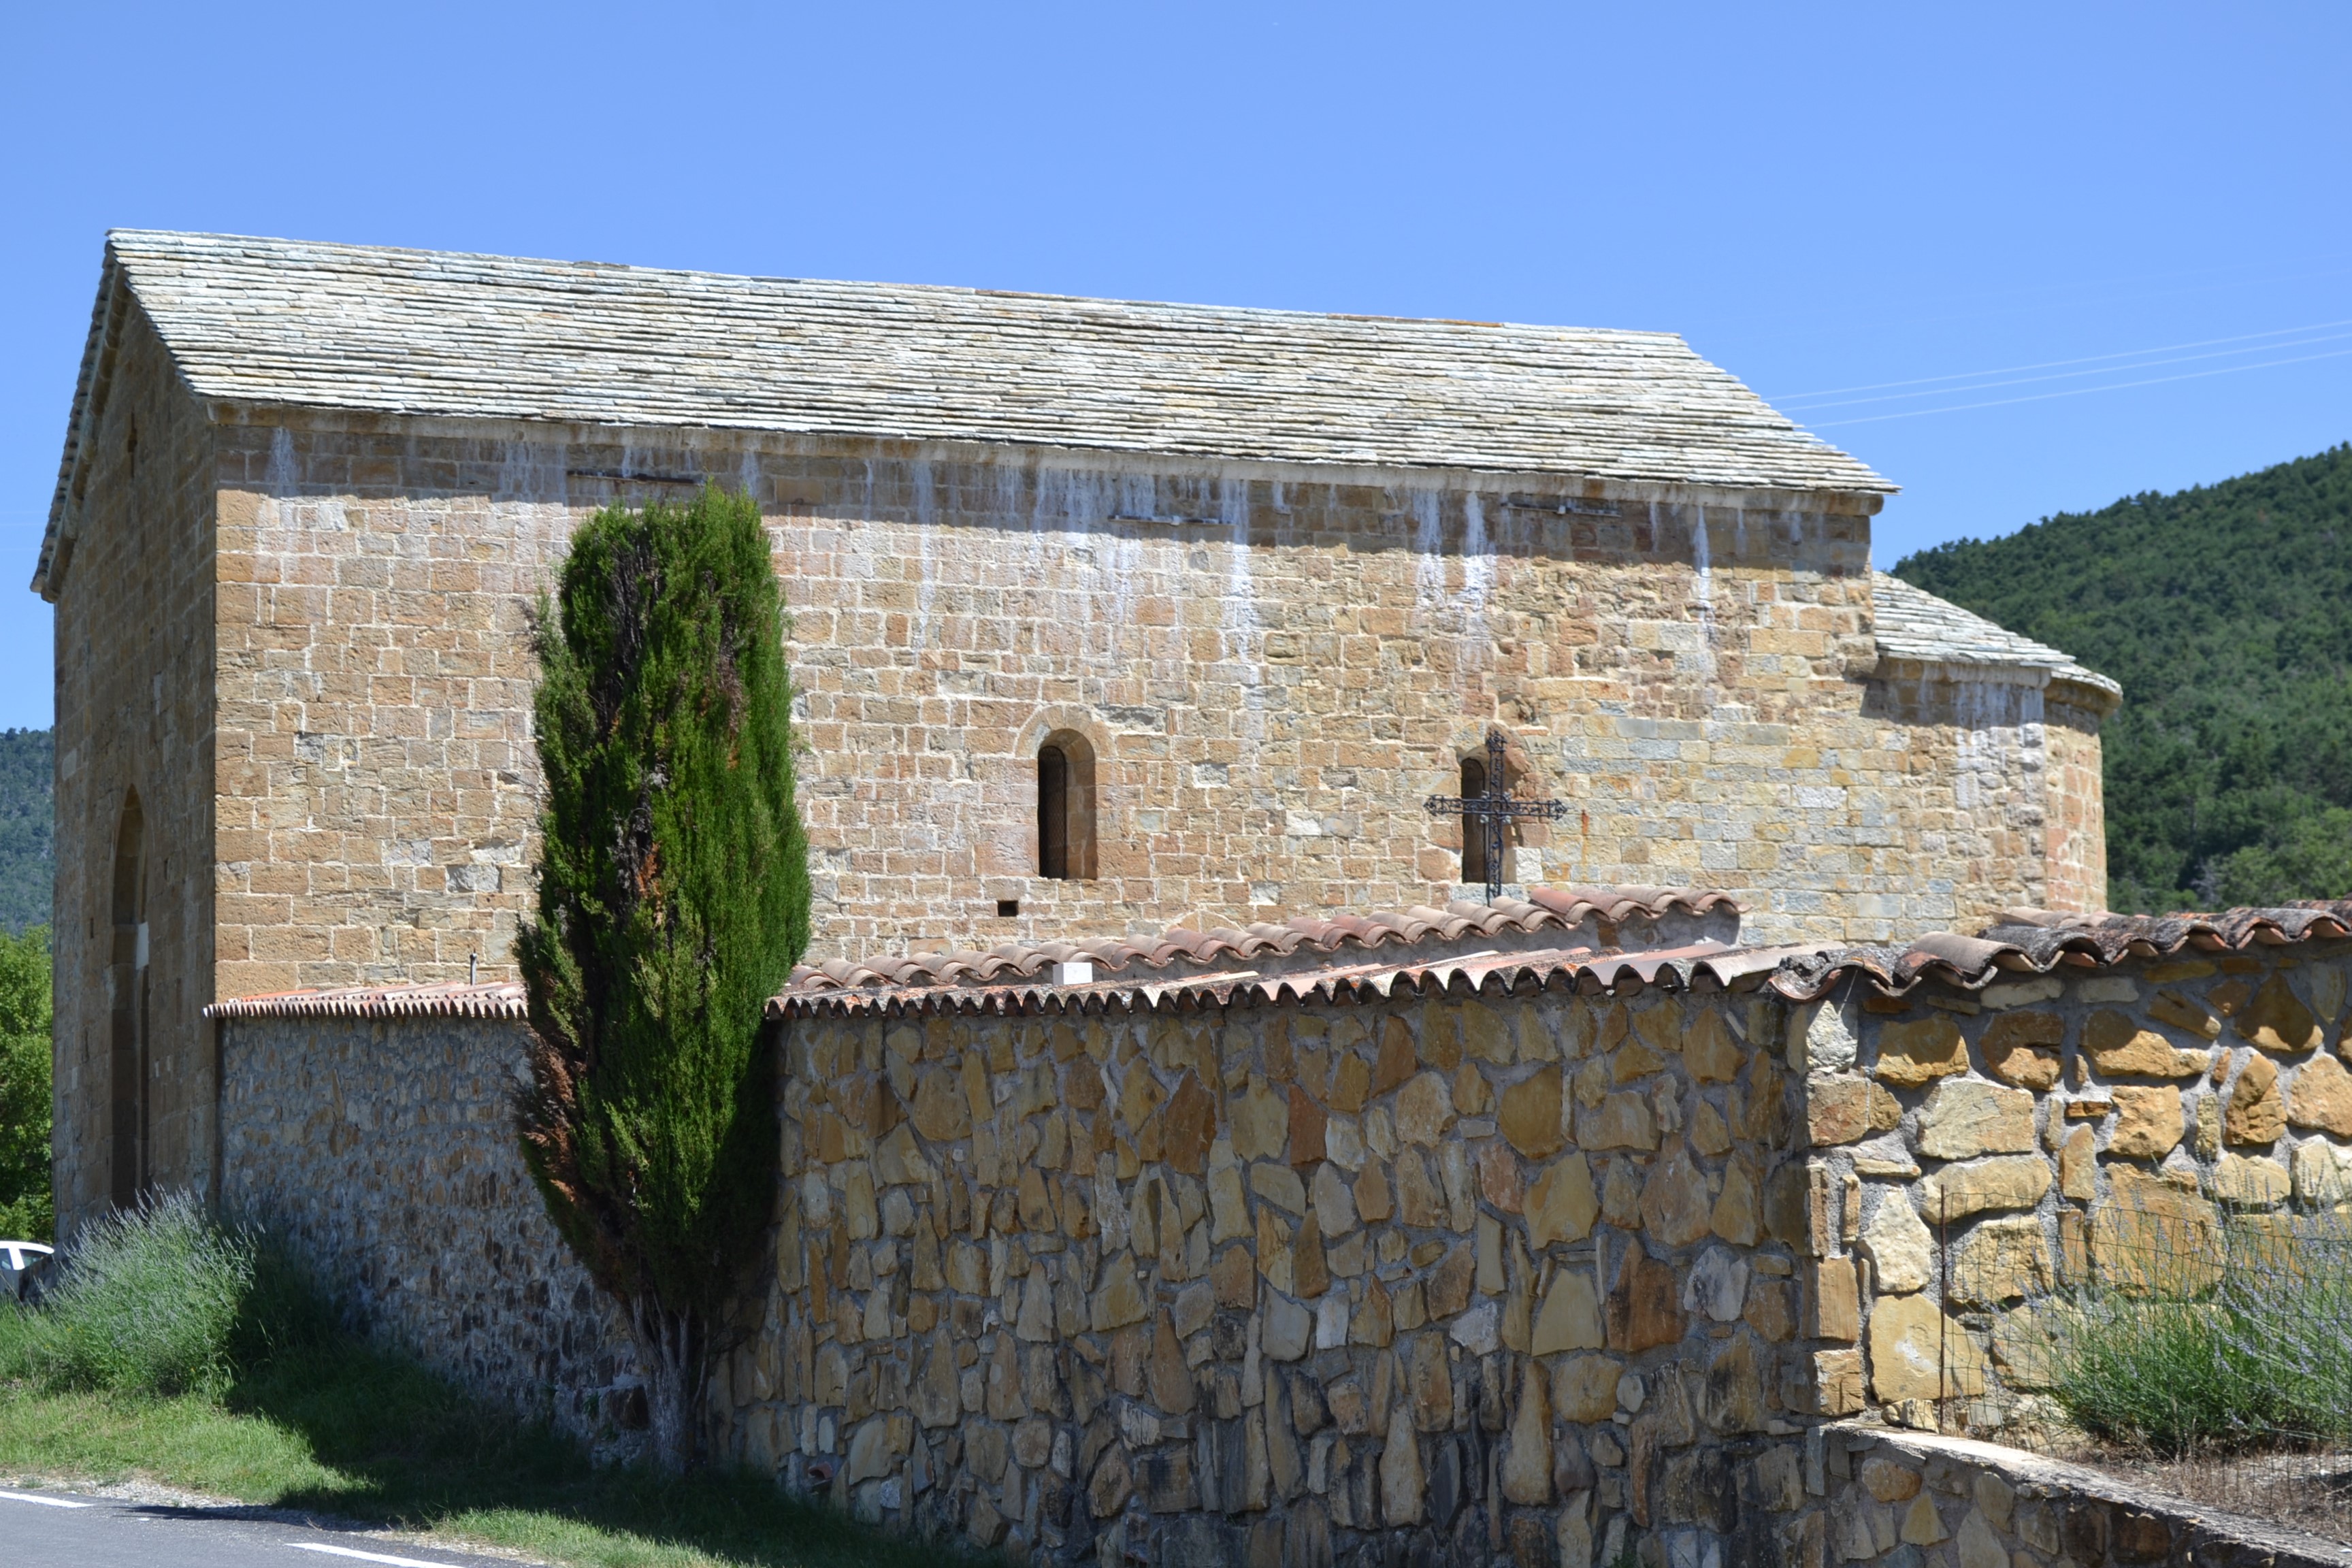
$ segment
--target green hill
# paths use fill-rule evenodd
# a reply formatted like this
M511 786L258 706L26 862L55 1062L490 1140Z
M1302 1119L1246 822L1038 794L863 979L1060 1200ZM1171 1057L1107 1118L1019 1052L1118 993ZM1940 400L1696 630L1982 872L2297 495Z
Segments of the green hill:
M54 790L52 731L9 730L0 732L0 930L14 935L29 926L49 923L52 902Z
M2352 896L2352 443L2249 475L2170 495L2140 494L2093 513L2054 515L2000 540L1955 542L1904 559L1893 570L1904 579L2065 652L2123 682L2125 705L2104 730L2110 901L2116 910L2143 911Z

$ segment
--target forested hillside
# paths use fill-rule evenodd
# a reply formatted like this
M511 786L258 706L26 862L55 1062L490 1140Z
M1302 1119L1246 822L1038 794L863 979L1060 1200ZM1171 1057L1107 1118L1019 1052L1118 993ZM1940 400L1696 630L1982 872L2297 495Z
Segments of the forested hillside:
M2120 910L2157 910L2352 896L2352 444L2252 474L2172 495L2141 494L2089 514L2059 514L2000 540L1957 542L1904 559L1895 574L2069 654L2123 682L2124 707L2104 730L2111 905Z
M31 926L49 923L52 900L54 793L51 731L0 730L0 931L16 934Z

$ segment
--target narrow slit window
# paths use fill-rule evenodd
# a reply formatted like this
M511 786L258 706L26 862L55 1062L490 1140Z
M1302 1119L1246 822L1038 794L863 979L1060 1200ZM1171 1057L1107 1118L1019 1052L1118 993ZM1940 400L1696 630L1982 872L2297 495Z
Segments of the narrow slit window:
M1487 837L1485 818L1465 814L1461 819L1462 847L1462 880L1465 884L1486 882L1488 879ZM1482 758L1465 757L1460 763L1460 797L1466 801L1484 797L1487 789L1487 769Z

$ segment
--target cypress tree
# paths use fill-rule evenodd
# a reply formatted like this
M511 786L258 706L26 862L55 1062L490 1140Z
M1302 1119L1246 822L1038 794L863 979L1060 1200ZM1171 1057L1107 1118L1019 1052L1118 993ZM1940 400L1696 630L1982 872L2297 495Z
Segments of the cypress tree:
M754 503L709 486L689 505L603 510L582 529L560 574L558 600L540 612L535 727L546 793L537 910L517 941L535 1042L518 1115L524 1155L555 1224L598 1284L623 1306L646 1373L655 1456L674 1468L691 1458L720 1305L743 1273L775 1201L774 1070L761 1013L807 945L810 901L804 840L795 809L782 603Z

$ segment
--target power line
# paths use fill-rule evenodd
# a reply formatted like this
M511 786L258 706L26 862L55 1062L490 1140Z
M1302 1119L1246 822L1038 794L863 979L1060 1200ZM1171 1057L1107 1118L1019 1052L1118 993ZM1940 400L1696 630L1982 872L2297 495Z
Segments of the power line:
M1994 389L2006 386L2107 374L2290 347L2300 347L2352 337L2352 332L2333 332L2284 342L2159 359L2149 359L2135 364L2106 366L2094 369L2061 372L2048 375L2014 377L2007 380L1983 382L1972 386L1945 387L1816 404L1800 413L1817 412L1822 409L1861 405Z
M1828 389L1811 393L1779 395L1766 399L1777 405L1844 394L1975 379L1981 377L2140 357L2144 355L2253 341L2352 325L2350 319L2252 333L2095 355L1941 375Z
M2197 272L2139 275L1952 297L1955 301L1975 299L2020 300L2017 304L1950 311L1921 317L1841 319L1841 324L1849 329L1890 329L2075 307L2077 302L2063 297L2096 291L2095 303L2103 306L2199 294L2346 275L2352 268L2332 268L2313 271L2257 275L2177 288L2114 293L2115 286L2144 279L2196 276Z
M2182 381L2352 355L2352 348L2316 354L2155 378L1943 407L1868 416L1826 423L1816 428L1830 428L1985 408Z

